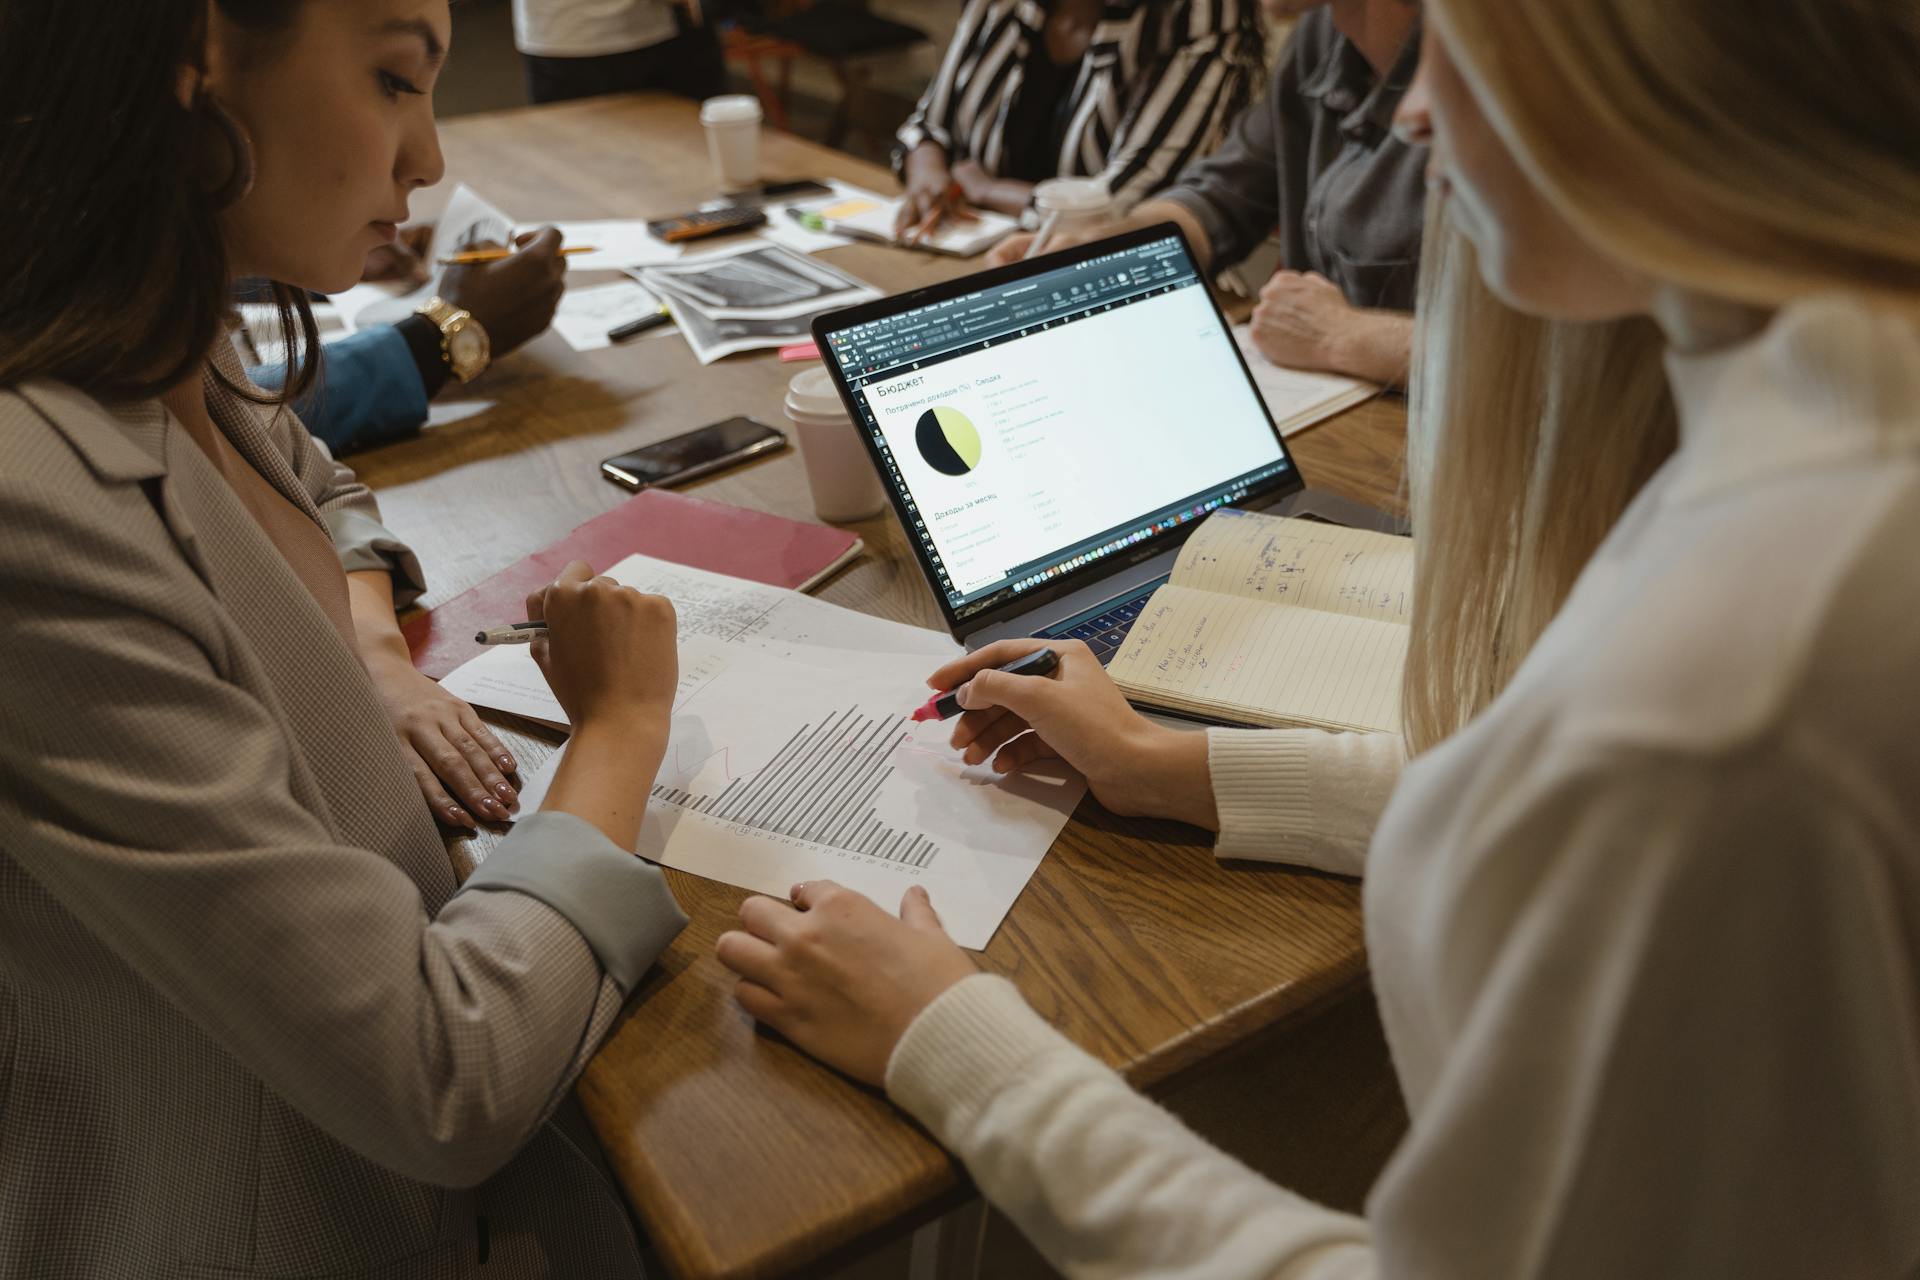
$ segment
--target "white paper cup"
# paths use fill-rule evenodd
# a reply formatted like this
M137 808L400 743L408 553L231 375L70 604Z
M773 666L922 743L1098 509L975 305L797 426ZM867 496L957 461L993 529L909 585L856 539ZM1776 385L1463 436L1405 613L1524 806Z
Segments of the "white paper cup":
M785 405L808 476L816 513L820 519L833 523L858 521L881 513L887 498L876 470L856 427L847 414L827 370L817 367L797 374L791 381Z
M1113 208L1112 197L1105 184L1096 179L1074 178L1054 178L1041 181L1034 188L1034 206L1050 241L1099 229L1109 221Z
M762 111L759 101L751 95L725 95L704 100L701 115L719 188L726 192L743 190L759 182L759 151Z

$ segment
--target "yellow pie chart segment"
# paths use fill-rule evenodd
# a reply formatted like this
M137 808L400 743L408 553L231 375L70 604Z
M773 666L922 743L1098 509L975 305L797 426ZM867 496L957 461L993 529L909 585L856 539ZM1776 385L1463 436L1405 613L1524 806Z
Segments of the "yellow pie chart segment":
M922 456L929 465L942 474L957 476L966 474L979 464L982 456L981 440L976 429L967 417L955 408L941 406L926 410L916 424L916 443Z

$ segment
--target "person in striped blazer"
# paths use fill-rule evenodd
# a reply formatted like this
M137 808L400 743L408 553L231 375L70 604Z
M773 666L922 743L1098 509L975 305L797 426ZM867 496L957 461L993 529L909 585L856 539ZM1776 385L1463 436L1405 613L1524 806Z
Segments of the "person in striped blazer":
M938 73L898 135L894 160L908 191L901 215L903 227L922 221L936 210L960 203L1016 215L1028 206L1036 182L1056 175L1101 178L1123 211L1167 185L1183 168L1215 147L1264 77L1264 35L1255 0L969 0Z

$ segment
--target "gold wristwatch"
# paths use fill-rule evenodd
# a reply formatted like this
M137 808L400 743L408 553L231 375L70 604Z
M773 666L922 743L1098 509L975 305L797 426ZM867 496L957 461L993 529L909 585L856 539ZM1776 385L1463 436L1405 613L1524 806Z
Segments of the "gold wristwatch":
M417 313L427 318L441 333L441 355L453 377L462 383L469 383L489 366L491 355L490 340L483 326L468 312L455 307L436 296L417 309Z

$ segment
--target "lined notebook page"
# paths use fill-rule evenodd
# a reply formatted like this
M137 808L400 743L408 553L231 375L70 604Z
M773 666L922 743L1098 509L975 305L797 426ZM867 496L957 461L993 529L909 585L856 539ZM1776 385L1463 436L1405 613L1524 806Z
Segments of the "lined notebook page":
M1412 540L1373 531L1224 508L1212 514L1185 543L1170 579L1172 583L1200 590L1244 597L1261 603L1278 604L1409 624L1413 571Z
M1157 590L1108 669L1124 690L1148 703L1252 724L1303 725L1385 732L1398 731L1400 683L1409 634L1407 626L1378 618L1267 604L1244 595L1229 595L1170 584Z

